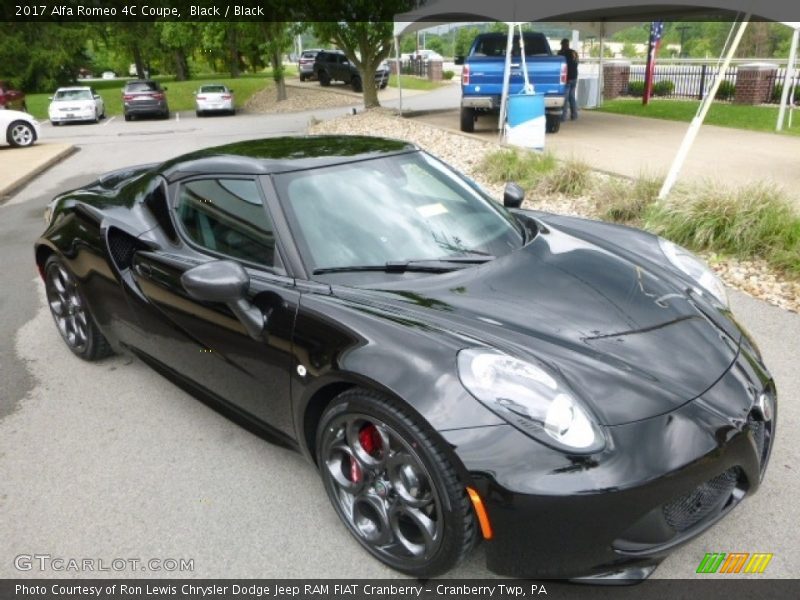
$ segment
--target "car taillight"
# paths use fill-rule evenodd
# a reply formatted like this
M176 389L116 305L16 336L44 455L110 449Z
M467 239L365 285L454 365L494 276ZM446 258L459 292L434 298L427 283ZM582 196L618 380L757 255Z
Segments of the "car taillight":
M128 101L132 100L135 97L132 95L128 94L124 94L123 96L123 100Z
M150 95L155 99L160 100L164 98L164 94L159 92L160 93L154 93Z
M469 67L468 65L464 65L462 71L462 85L469 85L470 75L469 71Z
M200 100L205 100L206 98L206 97L202 95L199 95L195 97L197 98L195 99Z
M221 99L228 100L232 98L232 95L230 94L223 94Z
M564 85L567 81L567 65L562 63L561 68L560 83Z

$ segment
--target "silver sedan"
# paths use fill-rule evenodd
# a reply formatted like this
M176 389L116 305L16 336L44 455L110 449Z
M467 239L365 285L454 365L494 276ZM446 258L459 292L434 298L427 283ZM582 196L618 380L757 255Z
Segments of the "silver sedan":
M235 103L233 90L222 84L209 84L201 86L195 94L196 114L199 117L212 112L223 112L231 115L235 113Z

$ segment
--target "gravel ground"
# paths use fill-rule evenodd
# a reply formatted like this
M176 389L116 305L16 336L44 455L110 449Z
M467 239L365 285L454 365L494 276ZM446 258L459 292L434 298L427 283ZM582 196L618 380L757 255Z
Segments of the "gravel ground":
M253 113L281 113L333 108L344 106L358 105L361 101L360 97L325 91L321 89L299 87L287 85L287 99L278 103L276 99L276 92L274 86L270 86L252 96L244 106L247 111Z
M391 110L380 109L337 118L312 125L308 132L314 134L359 134L380 136L408 140L446 161L471 177L496 198L501 198L503 186L488 182L479 170L479 166L485 154L499 148L499 143L456 133L417 121L400 118ZM746 261L706 254L705 259L727 284L755 297L787 310L800 313L800 282L787 280L762 260ZM598 217L595 201L586 197L573 198L558 195L537 197L535 203L527 199L522 207L553 212L594 218Z

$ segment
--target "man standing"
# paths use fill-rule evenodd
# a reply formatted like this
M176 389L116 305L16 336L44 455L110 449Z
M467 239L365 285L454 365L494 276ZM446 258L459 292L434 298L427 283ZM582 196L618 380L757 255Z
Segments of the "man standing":
M570 48L570 44L569 39L565 38L561 40L561 49L558 54L565 57L567 66L567 79L565 99L561 120L566 121L568 105L571 115L571 119L574 120L578 118L577 102L576 95L576 89L578 78L578 66L579 58L577 52Z

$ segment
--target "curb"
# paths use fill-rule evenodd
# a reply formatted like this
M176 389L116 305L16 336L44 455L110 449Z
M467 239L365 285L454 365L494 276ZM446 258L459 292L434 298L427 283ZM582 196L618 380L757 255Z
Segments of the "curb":
M18 191L34 178L47 170L51 167L78 151L78 146L70 145L48 159L48 160L23 174L4 188L0 188L0 206L7 201Z

